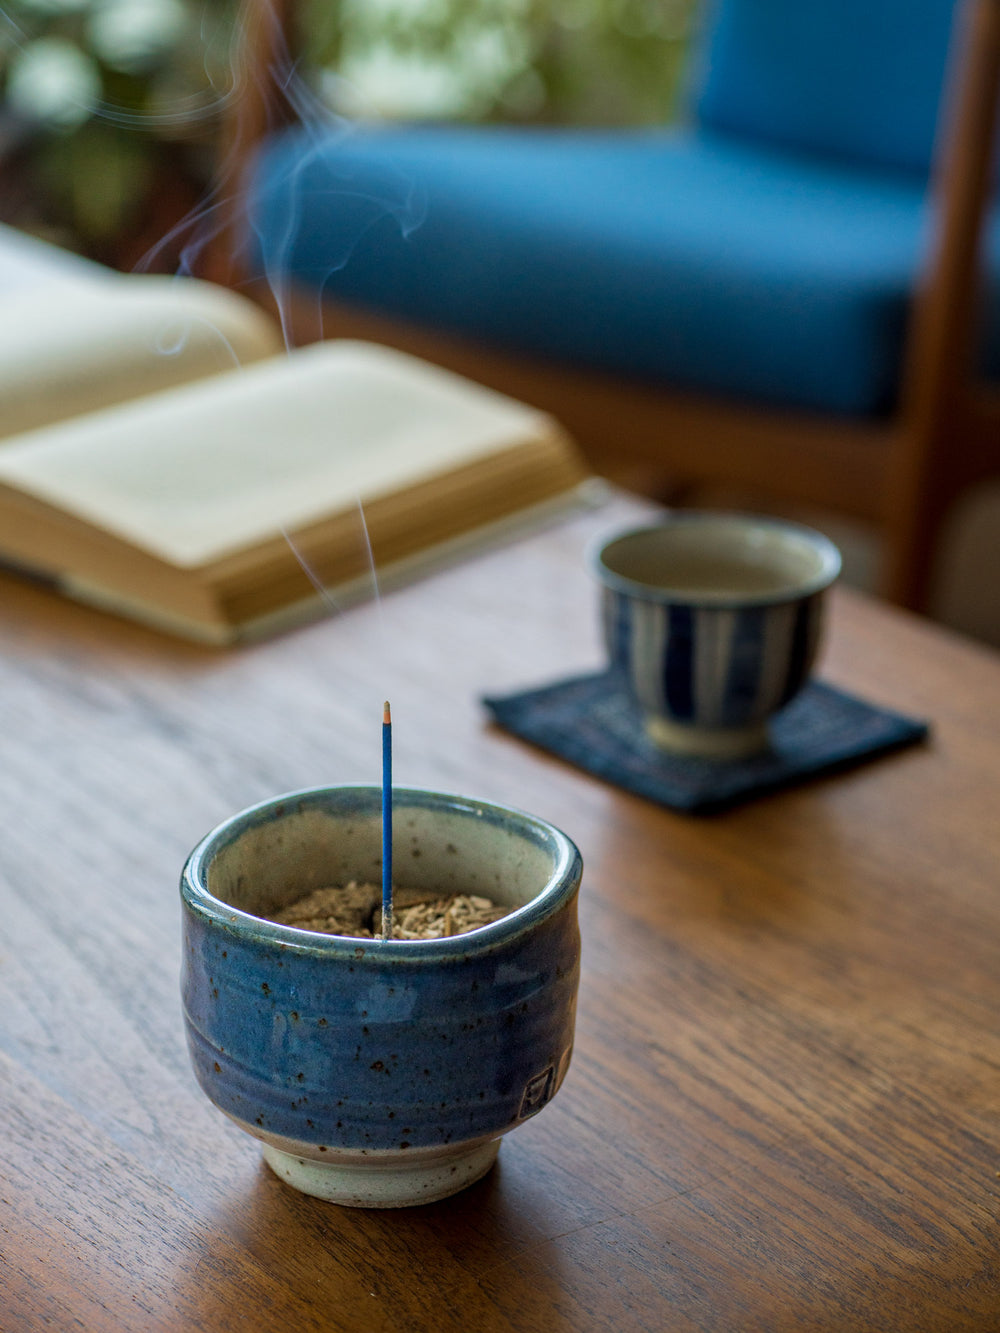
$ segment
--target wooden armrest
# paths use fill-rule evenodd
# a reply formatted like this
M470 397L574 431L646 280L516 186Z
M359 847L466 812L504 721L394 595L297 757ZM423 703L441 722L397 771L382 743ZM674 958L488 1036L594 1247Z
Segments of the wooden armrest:
M939 140L934 185L936 199L927 266L915 300L905 388L904 413L926 416L931 401L951 396L963 383L970 385L978 358L978 285L982 223L991 200L995 157L997 104L1000 87L1000 2L996 0L970 0L960 8L961 29L954 44L944 109L939 119Z
M236 20L236 33L232 46L233 84L226 97L219 140L219 164L216 176L217 204L212 213L211 232L202 245L196 263L197 276L229 286L236 286L246 277L241 256L244 189L250 162L267 135L296 120L293 80L295 61L291 32L294 21L294 0L242 0Z
M981 260L985 219L992 201L996 153L998 92L1000 88L1000 3L996 0L969 0L960 10L940 133L932 228L926 267L914 299L903 380L900 420L889 461L887 521L890 553L884 591L901 605L920 606L926 599L934 553L933 534L940 528L952 503L963 490L1000 468L997 397L980 382Z

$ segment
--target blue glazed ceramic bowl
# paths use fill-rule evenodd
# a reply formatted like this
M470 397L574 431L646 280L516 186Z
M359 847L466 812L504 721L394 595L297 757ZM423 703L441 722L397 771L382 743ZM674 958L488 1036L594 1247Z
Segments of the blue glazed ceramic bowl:
M270 921L268 915L318 887L356 880L381 882L381 792L375 787L332 787L289 793L237 814L208 835L189 857L181 879L184 925L183 1000L190 1054L198 1081L213 1103L264 1144L264 1156L278 1174L299 1190L344 1204L374 1207L402 1206L442 1199L478 1179L495 1161L500 1137L540 1110L556 1092L569 1066L580 961L576 901L583 864L574 843L552 826L523 812L460 797L404 788L394 790L394 862L398 887L482 894L514 908L505 918L461 936L427 941L382 941L319 934Z
M595 551L594 566L602 585L604 633L612 668L618 671L645 717L650 736L667 750L710 757L735 758L767 748L769 720L799 692L812 670L820 637L825 592L840 573L840 554L826 537L802 525L747 515L691 511L668 516L659 524L618 535Z

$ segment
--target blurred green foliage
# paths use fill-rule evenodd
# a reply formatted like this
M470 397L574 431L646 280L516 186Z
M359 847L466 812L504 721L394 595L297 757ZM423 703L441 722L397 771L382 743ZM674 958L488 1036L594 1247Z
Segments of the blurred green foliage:
M445 116L465 119L606 124L646 123L669 120L677 106L684 59L699 0L338 0L303 0L304 41L313 64L334 72L327 80L327 96L346 111L364 114Z
M67 246L113 262L118 238L141 224L143 211L156 194L172 191L185 200L193 199L209 167L220 92L228 82L230 23L220 0L216 12L195 9L184 0L5 0L0 36L0 148L4 167L0 214L4 220L40 232Z
M56 240L123 267L135 257L121 239L144 228L152 234L195 201L211 179L220 107L229 86L236 0L6 0L0 15L0 153L6 164L0 219L52 235ZM676 111L684 59L699 0L300 0L301 41L318 105L352 116L607 124L667 121Z

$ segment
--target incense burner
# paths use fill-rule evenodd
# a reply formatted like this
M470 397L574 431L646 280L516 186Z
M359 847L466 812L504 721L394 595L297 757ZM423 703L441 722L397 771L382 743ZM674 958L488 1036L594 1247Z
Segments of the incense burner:
M463 935L429 941L372 940L319 934L268 920L268 915L322 885L380 878L381 794L375 787L330 787L291 793L243 811L216 828L193 851L183 871L184 953L182 988L190 1054L198 1081L210 1100L264 1145L264 1156L276 1173L298 1190L348 1206L393 1207L434 1201L456 1192L485 1174L496 1158L501 1137L547 1105L563 1081L572 1051L579 959L576 900L583 865L574 843L547 822L507 807L428 791L395 789L394 848L398 887L484 894L512 909L506 917Z

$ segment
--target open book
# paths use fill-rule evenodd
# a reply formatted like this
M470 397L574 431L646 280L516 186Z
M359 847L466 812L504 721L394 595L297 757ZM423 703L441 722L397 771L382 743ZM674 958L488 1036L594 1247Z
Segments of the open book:
M414 358L371 344L341 340L287 352L266 316L245 298L201 283L129 276L64 293L0 304L0 561L48 578L68 595L196 639L221 644L270 632L323 610L325 593L339 605L372 591L374 570L383 587L509 522L571 497L587 475L573 446L548 416Z

